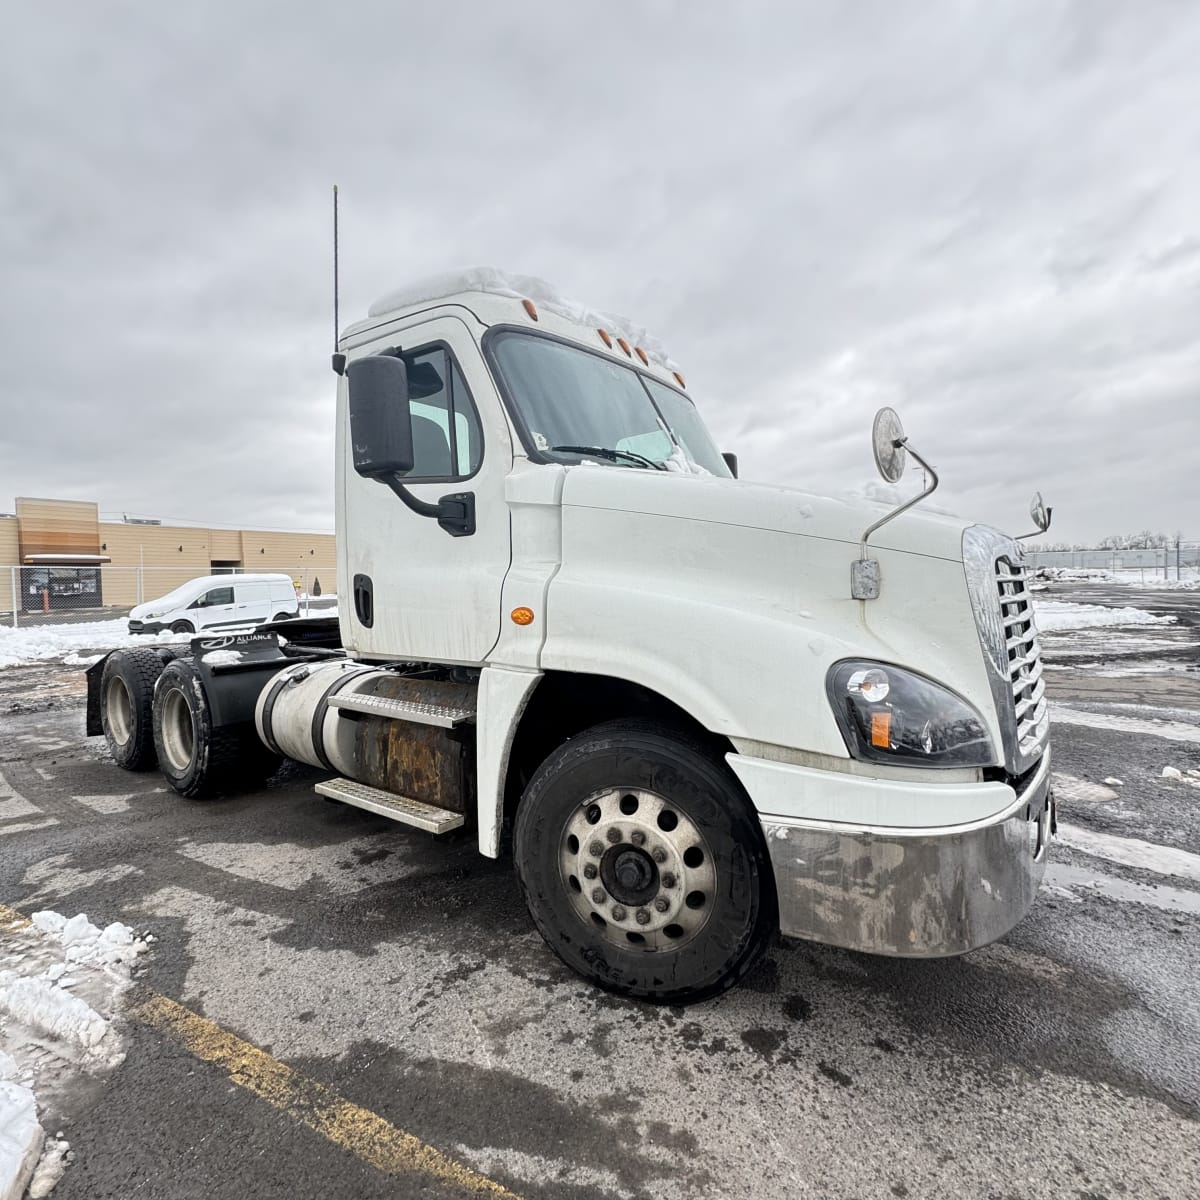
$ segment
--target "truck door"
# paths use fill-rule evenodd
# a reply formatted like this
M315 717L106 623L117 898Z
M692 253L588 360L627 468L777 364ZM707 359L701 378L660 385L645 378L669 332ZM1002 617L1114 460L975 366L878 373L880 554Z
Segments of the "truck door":
M499 400L475 340L460 320L445 316L395 335L408 371L415 465L402 479L417 499L434 504L443 496L466 492L475 494L475 533L454 537L431 518L414 513L383 483L363 478L354 471L348 442L345 380L339 390L339 549L341 572L339 606L343 639L348 649L365 658L468 664L482 663L499 637L502 584L511 558L509 517L503 485L512 465L511 441ZM387 341L364 350L371 354L390 347Z

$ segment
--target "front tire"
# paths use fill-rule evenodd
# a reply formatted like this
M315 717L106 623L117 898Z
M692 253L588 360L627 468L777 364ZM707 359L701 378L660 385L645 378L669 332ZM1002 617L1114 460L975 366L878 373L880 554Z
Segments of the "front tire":
M607 990L658 1003L687 1004L720 993L739 981L762 955L777 924L773 880L760 828L745 794L718 754L692 735L636 721L614 721L593 728L557 748L535 773L518 808L514 836L516 868L531 916L548 945L568 966Z
M177 620L170 627L172 633L177 634L195 634L195 629L191 622L184 620Z
M153 770L157 762L153 730L152 702L156 682L165 667L155 650L139 648L113 652L106 660L102 671L100 712L102 729L111 756L118 766L131 771Z
M259 784L277 770L281 760L258 740L252 722L214 728L202 677L193 663L177 659L163 670L153 695L153 731L160 769L174 791L190 799L208 799L217 794L235 789L238 784Z

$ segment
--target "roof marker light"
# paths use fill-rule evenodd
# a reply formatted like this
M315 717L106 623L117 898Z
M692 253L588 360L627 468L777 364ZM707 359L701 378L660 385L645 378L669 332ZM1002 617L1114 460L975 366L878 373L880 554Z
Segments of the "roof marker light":
M644 365L649 365L649 359L644 349L639 346L635 348L636 353Z
M522 302L524 308L527 313L535 322L539 320L537 310L532 301L528 299L524 299Z
M613 345L613 340L607 331L600 327L597 331L601 339L607 347L611 349Z
M632 351L628 342L623 338L618 337L617 343L626 354L628 356L632 357Z
M683 377L677 370L672 374L680 386L680 387L686 389L686 385Z

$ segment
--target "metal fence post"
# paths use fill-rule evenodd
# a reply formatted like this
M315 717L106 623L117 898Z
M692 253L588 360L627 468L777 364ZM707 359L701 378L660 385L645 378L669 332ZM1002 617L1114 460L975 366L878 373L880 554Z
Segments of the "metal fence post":
M21 597L18 592L17 567L10 567L10 589L12 608L12 625L15 630L18 626L18 615Z

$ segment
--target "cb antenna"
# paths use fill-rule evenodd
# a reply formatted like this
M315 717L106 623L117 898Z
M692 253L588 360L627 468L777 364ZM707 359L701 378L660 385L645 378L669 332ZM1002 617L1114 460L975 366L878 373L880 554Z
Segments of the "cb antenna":
M346 356L338 350L340 326L339 319L339 254L338 231L338 187L335 183L333 187L333 311L334 323L333 352L331 362L334 372L340 376L345 373Z

